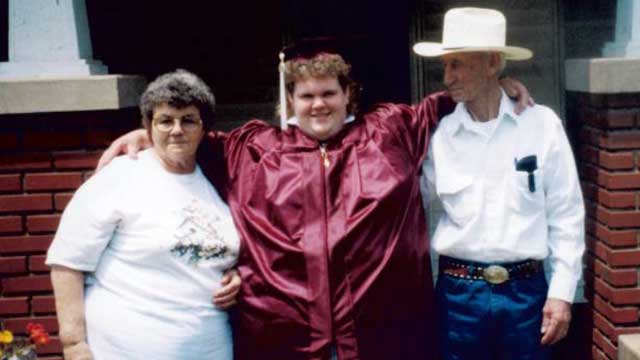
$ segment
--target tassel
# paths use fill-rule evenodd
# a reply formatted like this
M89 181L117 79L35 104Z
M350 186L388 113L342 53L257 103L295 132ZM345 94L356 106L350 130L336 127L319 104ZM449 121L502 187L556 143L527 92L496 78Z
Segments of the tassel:
M284 59L285 55L282 51L279 54L280 63L279 64L279 86L280 108L280 123L282 131L287 129L287 109L285 83L285 66Z

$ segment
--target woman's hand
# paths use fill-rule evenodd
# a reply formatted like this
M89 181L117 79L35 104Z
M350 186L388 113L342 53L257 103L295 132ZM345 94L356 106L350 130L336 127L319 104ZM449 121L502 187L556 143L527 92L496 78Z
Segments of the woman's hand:
M89 347L85 341L63 346L63 354L65 360L92 360L93 358L92 354Z
M533 106L535 103L533 99L530 95L526 87L520 82L516 80L506 77L500 80L500 84L507 95L518 100L515 110L516 114L520 114L525 110L527 106Z
M99 171L117 156L123 154L127 154L133 159L137 158L137 153L141 150L148 148L152 146L148 133L145 129L138 129L121 136L112 143L104 152L99 160L96 171Z
M228 309L236 303L236 299L238 294L240 290L241 283L241 279L238 272L234 269L229 269L224 275L221 280L222 287L216 291L212 299L213 304L217 307L221 309Z

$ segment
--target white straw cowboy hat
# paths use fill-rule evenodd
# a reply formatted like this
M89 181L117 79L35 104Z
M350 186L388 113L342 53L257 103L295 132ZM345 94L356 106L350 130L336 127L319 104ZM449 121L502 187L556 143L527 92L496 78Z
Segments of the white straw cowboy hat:
M533 52L523 47L506 46L506 20L503 14L497 10L467 7L468 8L455 8L447 11L444 18L443 35L443 43L427 42L420 42L415 44L413 49L416 54L427 57L436 57L451 53L462 52L494 51L504 53L507 60L525 60L531 58Z

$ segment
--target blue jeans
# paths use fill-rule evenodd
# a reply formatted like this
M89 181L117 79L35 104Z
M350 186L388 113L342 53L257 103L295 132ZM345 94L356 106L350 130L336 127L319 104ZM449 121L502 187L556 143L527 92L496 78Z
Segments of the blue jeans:
M547 296L547 284L543 271L529 278L511 280L499 285L493 285L482 280L470 280L453 277L441 273L438 278L436 292L440 326L439 330L440 342L443 359L450 360L550 360L550 348L540 345L541 335L542 310Z

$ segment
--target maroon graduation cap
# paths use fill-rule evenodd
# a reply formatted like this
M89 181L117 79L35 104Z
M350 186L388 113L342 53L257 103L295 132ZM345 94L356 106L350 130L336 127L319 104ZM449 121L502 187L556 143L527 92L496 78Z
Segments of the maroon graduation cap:
M303 39L283 48L282 52L284 55L284 61L288 61L294 59L309 59L321 53L336 54L342 54L346 40L341 38L329 37L317 37L313 38L307 38Z

